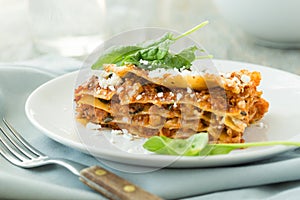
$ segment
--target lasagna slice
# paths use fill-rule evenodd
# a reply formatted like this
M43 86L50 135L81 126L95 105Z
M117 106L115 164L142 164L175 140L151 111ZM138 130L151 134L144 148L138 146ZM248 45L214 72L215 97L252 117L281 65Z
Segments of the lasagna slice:
M94 123L99 125L104 128L109 128L126 132L139 137L164 136L171 138L186 138L194 134L202 132L207 132L211 143L243 143L243 133L246 127L255 122L261 119L268 110L269 103L261 97L262 92L257 90L257 86L260 84L261 76L259 72L251 72L244 70L219 75L209 74L199 74L186 70L162 69L160 68L150 71L137 67L131 64L123 66L118 66L112 64L104 66L103 70L95 70L91 78L81 85L75 90L76 115L78 121L85 125L88 123Z

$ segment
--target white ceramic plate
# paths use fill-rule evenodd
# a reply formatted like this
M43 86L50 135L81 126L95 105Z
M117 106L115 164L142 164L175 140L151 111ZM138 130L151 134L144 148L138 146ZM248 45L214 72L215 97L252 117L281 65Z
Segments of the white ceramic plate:
M243 150L237 150L227 155L223 155L204 157L177 157L165 155L159 155L144 153L140 150L141 148L128 149L128 144L120 148L119 144L123 142L122 140L116 145L111 143L106 134L97 134L85 133L84 128L77 125L74 119L73 104L73 97L74 87L77 76L77 71L57 78L50 81L36 89L29 97L26 103L26 114L30 121L39 129L49 137L63 144L79 150L107 160L127 164L154 167L208 167L232 165L245 163L269 158L277 154L291 149L292 147L279 146L269 147L251 148ZM229 61L215 60L214 62L219 71L226 72L241 69L246 69L260 71L262 75L262 81L259 89L264 91L263 97L269 101L270 105L269 111L261 122L264 126L253 125L246 130L245 137L247 142L260 141L287 140L300 141L300 82L300 77L286 72L262 66L251 64ZM141 145L134 141L132 145ZM81 134L85 134L83 138Z

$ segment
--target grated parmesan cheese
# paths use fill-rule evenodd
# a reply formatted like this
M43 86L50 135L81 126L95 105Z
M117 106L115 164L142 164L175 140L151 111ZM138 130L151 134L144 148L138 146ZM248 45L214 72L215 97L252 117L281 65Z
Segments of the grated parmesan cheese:
M178 101L184 96L180 93L177 93L176 98L177 102Z
M138 95L136 98L136 100L140 100L142 97L142 95Z
M149 63L149 61L140 59L139 62L144 65L148 65Z
M189 87L187 87L187 93L191 94L193 92L191 88Z
M161 98L162 96L163 98L163 92L159 92L158 94L157 92L157 97Z
M241 80L242 82L247 84L248 83L252 80L251 79L248 75L243 74L241 77Z
M242 100L238 102L237 105L238 107L243 109L246 108L246 104L244 100Z
M115 87L113 85L109 85L108 87L111 91L115 91Z
M115 129L111 130L111 134L113 134L118 135L124 133L120 130L113 130Z
M90 122L86 124L86 128L91 130L95 130L100 129L103 127L99 124L97 124Z
M104 89L109 89L113 91L115 91L115 86L117 86L121 84L122 83L122 79L116 74L112 72L108 72L101 70L97 70L97 72L94 72L95 74L98 78L98 82L100 87Z

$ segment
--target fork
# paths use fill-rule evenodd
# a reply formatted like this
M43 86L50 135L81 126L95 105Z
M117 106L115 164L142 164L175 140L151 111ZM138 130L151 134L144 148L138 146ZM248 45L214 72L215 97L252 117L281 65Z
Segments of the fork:
M0 154L10 162L15 165L24 168L33 168L43 166L50 164L56 164L64 167L78 177L85 184L98 192L107 198L115 200L117 199L126 200L132 199L133 200L147 199L159 200L161 198L146 191L130 182L99 166L93 166L89 167L73 161L61 158L51 158L37 150L24 139L12 126L4 117L3 120L3 126L0 126L0 132L3 132L0 136Z

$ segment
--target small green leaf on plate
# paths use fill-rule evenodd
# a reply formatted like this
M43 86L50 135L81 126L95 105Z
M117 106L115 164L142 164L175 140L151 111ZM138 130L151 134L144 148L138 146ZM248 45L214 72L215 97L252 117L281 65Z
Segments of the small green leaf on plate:
M282 145L289 146L300 146L300 142L286 141L272 141L264 142L242 143L215 144L208 144L208 133L198 133L186 139L172 139L162 136L155 136L150 138L145 142L143 147L149 151L154 152L158 154L175 155L194 156L208 156L224 154L229 154L233 150L244 148L266 146Z
M162 136L155 136L150 138L144 143L143 147L149 151L154 152L158 154L177 155L193 156L198 155L201 150L207 145L208 139L208 134L206 133L199 133L192 136L187 139L172 139Z

